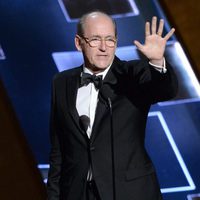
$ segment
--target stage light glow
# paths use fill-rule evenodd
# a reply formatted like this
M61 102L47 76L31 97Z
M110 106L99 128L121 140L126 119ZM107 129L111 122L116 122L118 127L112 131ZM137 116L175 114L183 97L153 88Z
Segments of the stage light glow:
M41 169L49 169L49 164L38 164L38 168Z
M175 142L171 133L163 116L161 112L160 111L156 111L154 112L150 112L148 115L148 117L157 116L161 124L166 135L173 150L178 161L185 176L189 184L188 186L182 186L167 188L161 188L161 192L163 193L167 193L178 192L194 190L196 187L189 172L185 163Z
M102 10L102 3L104 7L104 8L109 7L110 7L110 14L108 10L104 12L106 12L114 18L121 18L133 16L136 16L140 14L140 12L134 0L129 0L119 1L119 2L115 0L116 1L105 1L100 3L100 5L98 1L95 2L95 5L96 9ZM80 4L77 0L77 2L74 0L73 5L72 3L70 7L70 0L69 2L62 0L58 0L58 2L65 17L67 21L68 22L72 23L73 22L77 22L80 16L82 16L82 14L84 11L85 10L81 10ZM85 8L89 11L89 10L93 10L93 8L92 4L85 4ZM121 10L121 8L124 8L125 6L125 10ZM73 14L76 13L76 15Z
M0 44L0 60L5 60L6 58L5 54Z
M194 87L196 92L198 95L199 98L200 96L200 85L190 64L187 58L185 53L184 53L183 49L180 44L179 42L175 42L174 44L175 50L176 51L178 56L182 59L179 61L183 64L181 65L184 66L184 70L185 68L187 74L190 78L190 80L185 80L185 81L190 83L192 88L193 87Z

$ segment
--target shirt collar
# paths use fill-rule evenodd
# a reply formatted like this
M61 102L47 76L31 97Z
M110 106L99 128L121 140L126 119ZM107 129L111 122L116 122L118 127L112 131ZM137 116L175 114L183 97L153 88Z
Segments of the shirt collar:
M99 73L95 74L96 75L102 75L102 78L103 80L106 75L112 64L112 62L105 70ZM91 74L93 74L85 65L84 63L83 65L83 72Z

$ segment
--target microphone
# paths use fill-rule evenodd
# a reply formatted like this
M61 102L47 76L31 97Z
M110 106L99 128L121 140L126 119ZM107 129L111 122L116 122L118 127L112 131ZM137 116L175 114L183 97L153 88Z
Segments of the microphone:
M89 126L90 122L90 118L86 115L81 115L79 119L81 127L86 133L87 131L87 130Z

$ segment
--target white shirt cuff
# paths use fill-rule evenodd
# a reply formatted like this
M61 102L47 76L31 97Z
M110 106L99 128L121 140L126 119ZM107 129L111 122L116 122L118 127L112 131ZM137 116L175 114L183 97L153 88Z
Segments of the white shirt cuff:
M163 58L163 66L152 64L150 61L149 64L154 67L154 69L160 72L161 73L166 73L167 71L166 65L165 58Z

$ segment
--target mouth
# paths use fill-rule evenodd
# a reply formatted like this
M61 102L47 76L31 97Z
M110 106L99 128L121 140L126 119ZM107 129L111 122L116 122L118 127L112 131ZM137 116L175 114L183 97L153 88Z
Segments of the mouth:
M108 57L108 55L107 55L101 54L103 55L97 55L97 57Z

